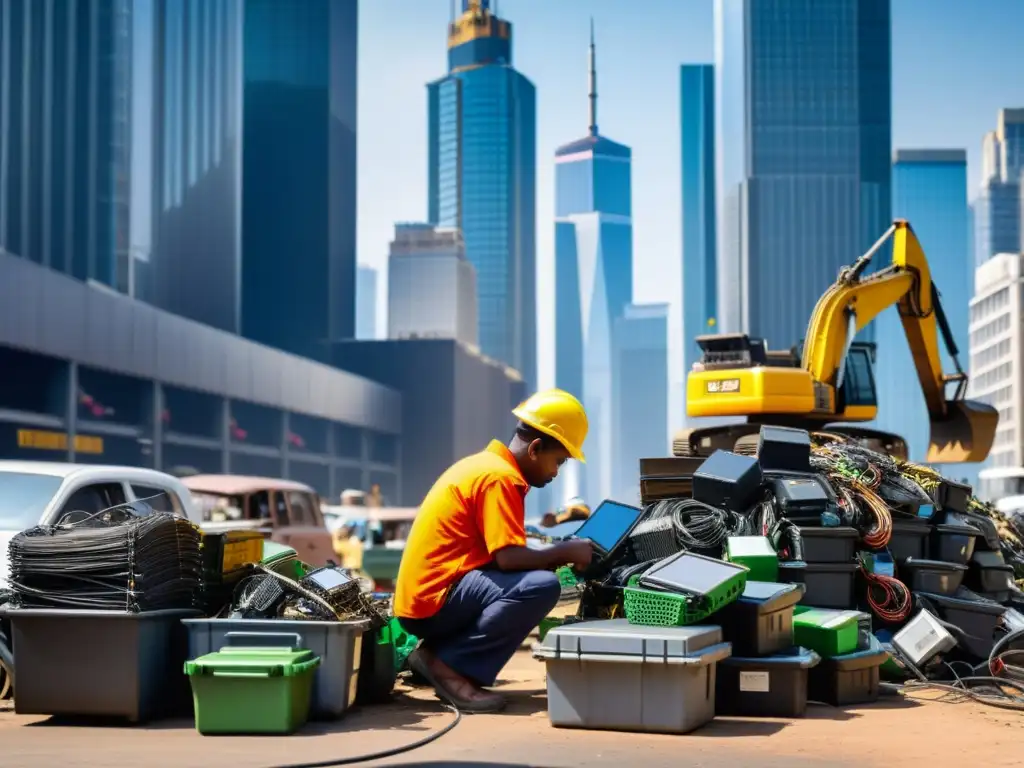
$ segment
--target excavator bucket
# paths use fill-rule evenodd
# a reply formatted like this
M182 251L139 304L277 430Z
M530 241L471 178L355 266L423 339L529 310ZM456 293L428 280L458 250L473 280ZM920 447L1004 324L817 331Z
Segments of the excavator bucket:
M926 463L971 463L985 461L993 445L998 424L998 411L990 405L970 400L947 401L947 417L931 420L930 443Z

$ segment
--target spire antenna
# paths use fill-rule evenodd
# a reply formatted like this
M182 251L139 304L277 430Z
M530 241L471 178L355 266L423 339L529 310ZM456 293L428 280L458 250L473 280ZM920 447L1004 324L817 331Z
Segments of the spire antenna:
M592 136L598 136L597 115L597 84L596 61L596 50L594 34L594 24L592 16L590 22L589 68L589 134Z

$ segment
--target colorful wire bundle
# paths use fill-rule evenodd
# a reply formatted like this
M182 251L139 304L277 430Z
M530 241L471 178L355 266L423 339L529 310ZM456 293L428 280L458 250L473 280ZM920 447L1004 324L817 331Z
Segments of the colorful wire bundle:
M864 566L862 561L861 570L868 584L867 595L867 602L872 611L882 620L891 623L899 623L908 617L913 607L913 598L908 588L900 581L894 578L874 573Z

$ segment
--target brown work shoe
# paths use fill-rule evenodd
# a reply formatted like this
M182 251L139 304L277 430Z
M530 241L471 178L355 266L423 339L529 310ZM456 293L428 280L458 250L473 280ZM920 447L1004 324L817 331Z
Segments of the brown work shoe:
M419 648L408 657L409 668L427 680L441 699L448 702L464 713L494 713L504 709L508 701L502 695L482 689L461 675L425 649Z

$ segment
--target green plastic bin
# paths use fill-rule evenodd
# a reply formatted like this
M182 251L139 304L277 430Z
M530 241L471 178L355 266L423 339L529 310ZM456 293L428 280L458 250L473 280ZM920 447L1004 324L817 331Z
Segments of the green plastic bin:
M726 547L726 560L745 566L749 569L748 580L773 583L778 581L778 556L768 537L760 536L732 536L727 538Z
M304 725L309 717L315 671L320 664L320 658L308 650L292 648L255 648L228 647L185 663L185 673L189 676L192 688L196 728L202 735L223 734L251 735L262 734L291 734Z
M860 613L852 610L833 610L812 608L793 615L794 644L813 650L823 657L829 658L857 651Z

